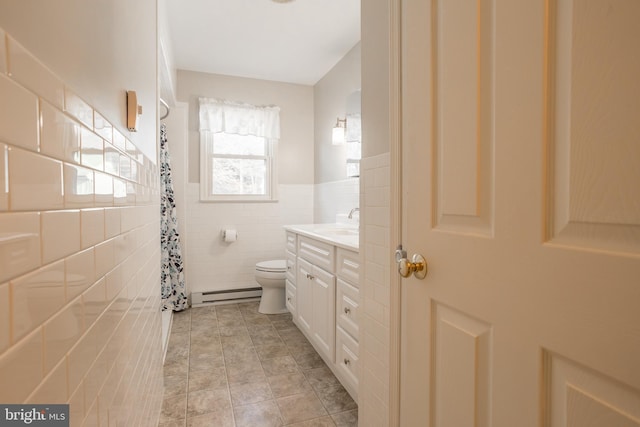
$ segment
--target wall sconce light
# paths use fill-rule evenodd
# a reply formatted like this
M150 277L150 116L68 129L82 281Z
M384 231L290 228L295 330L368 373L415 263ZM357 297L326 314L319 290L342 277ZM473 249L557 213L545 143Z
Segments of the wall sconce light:
M338 116L336 124L333 128L332 135L332 145L341 145L345 143L346 127L346 118L341 120Z
M142 106L138 105L137 100L137 95L135 91L126 91L127 117L127 127L129 131L133 132L137 132L138 122L138 116L142 114Z

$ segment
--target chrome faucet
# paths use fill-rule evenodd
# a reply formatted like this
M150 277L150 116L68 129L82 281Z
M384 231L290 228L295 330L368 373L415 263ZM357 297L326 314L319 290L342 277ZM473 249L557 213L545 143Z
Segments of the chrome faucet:
M359 211L361 209L357 208L353 208L350 212L348 216L348 219L352 219L354 213Z

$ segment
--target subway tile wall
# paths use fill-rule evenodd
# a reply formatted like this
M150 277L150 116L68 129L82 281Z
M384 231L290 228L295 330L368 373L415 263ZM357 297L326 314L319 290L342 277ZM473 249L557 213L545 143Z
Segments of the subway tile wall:
M71 426L155 425L162 400L162 355L160 301L159 188L158 167L148 159L111 123L7 34L0 29L0 403L70 403Z
M364 276L361 280L362 334L361 343L361 378L359 384L359 413L360 425L370 427L385 427L389 425L389 386L390 316L390 154L386 153L361 160L362 184L361 203L364 207L360 219L361 223L360 254L365 265Z
M336 221L336 214L347 214L354 208L359 207L360 182L360 178L351 178L344 180L316 184L314 187L314 223L332 223Z
M285 236L284 225L313 223L313 185L278 185L278 203L200 203L199 198L199 184L192 183L187 186L187 232L186 281L189 292L236 289L258 286L255 280L255 262L273 259L285 259ZM222 230L227 228L236 229L238 233L238 241L231 243L223 242Z

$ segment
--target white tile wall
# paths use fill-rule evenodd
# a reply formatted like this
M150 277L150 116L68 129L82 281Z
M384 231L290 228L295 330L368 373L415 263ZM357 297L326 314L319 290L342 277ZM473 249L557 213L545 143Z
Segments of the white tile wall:
M108 142L110 143L113 142L113 125L105 118L101 114L94 110L94 128L96 133L98 134Z
M345 180L316 184L314 196L314 223L332 223L336 221L336 214L347 214L354 208L359 207L360 182L360 178L351 178Z
M90 207L94 206L95 199L94 190L94 171L88 168L77 166L73 164L65 163L63 167L64 185L64 204L66 208L73 208Z
M313 223L313 185L280 185L278 191L279 203L199 203L199 184L189 184L187 191L187 209L188 219L186 268L188 279L189 292L243 288L257 286L254 279L255 263L263 260L284 258L285 238L284 225L308 223ZM223 243L221 230L231 228L238 230L238 240L233 243Z
M81 210L81 247L84 249L95 245L105 240L105 211L101 208L97 208L95 209L85 209Z
M113 124L69 88L26 50L0 30L0 380L0 403L71 403L71 425L155 425L162 400L162 354L159 279L160 273L159 234L159 190L158 167L142 155Z
M80 163L80 139L81 125L76 121L64 114L61 110L54 107L47 102L42 101L40 104L41 118L40 147L40 152L54 158L73 163Z
M48 157L13 147L9 147L9 188L10 210L15 211L22 211L44 209L60 209L64 207L62 176L63 166L62 162Z
M10 59L10 70L12 79L19 83L33 92L37 93L41 98L47 100L58 108L62 110L64 102L64 85L58 78L51 73L34 57L17 42L12 37L7 37L7 43Z
M46 264L51 262L73 254L80 250L80 210L60 210L58 211L46 211L41 213L42 247L42 262Z
M65 293L67 302L73 299L77 296L81 294L91 286L96 281L95 255L95 251L93 247L71 255L65 259L65 273L66 291Z
M43 362L43 350L42 333L41 329L37 329L28 336L14 344L8 350L4 352L0 358L0 376L3 380L3 384L10 384L11 386L0 387L0 401L10 403L21 403L26 400L30 393L35 390L43 379L43 374L42 370Z
M13 279L10 283L10 288L12 312L12 341L16 342L25 335L41 326L43 322L54 314L64 306L65 299L64 272L64 260L47 265L29 274Z
M2 95L0 98L0 141L1 141L33 151L37 151L38 147L38 98L27 90L15 82L5 75L0 75L0 92Z
M0 214L0 248L1 252L0 261L0 283L15 277L33 270L41 265L41 243L40 212L21 213L8 213Z
M364 277L361 284L362 327L361 350L361 374L359 396L359 425L368 427L389 426L389 372L390 300L390 201L390 155L386 153L382 155L361 159L361 168L362 192L360 199L364 208L361 215L361 256L365 263Z

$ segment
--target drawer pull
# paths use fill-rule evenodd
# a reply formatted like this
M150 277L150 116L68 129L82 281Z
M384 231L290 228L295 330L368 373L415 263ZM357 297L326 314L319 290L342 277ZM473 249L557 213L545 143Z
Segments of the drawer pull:
M315 277L312 275L307 273L306 276L308 279L313 280L314 280Z
M351 361L349 359L345 358L344 357L344 361L343 361L345 365L348 365L346 366L350 365Z
M291 297L287 297L287 301L290 302L291 302Z
M342 262L344 262L344 264L356 270L359 268L359 263L355 262L346 259Z
M349 307L344 307L344 313L348 315L349 315L351 311Z

